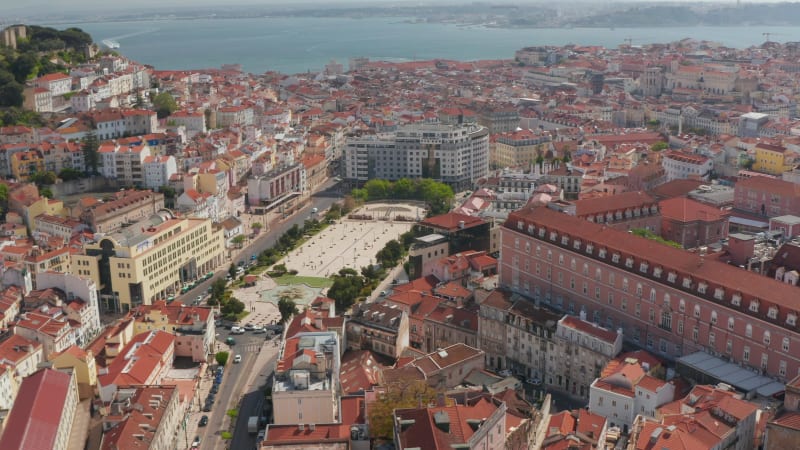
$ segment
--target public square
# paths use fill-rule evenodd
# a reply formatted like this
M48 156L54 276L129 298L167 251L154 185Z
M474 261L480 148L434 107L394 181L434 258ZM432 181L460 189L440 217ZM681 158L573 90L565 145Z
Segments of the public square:
M298 248L292 251L281 261L290 270L296 270L300 276L329 277L345 267L357 269L375 263L375 256L390 240L398 238L414 225L415 221L396 221L395 217L420 218L425 216L424 208L409 204L396 204L382 203L366 205L353 212L351 216L372 216L372 219L354 219L344 218L331 225Z

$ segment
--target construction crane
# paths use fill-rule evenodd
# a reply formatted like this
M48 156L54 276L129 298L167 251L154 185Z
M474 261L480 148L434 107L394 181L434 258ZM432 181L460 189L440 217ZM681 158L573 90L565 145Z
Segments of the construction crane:
M770 40L770 36L777 35L782 35L782 33L777 33L765 32L761 34L765 37L766 41L767 42L771 42Z

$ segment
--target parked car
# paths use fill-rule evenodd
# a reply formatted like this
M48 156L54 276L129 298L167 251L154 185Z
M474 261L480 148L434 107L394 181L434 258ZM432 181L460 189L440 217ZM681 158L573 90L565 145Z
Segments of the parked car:
M244 325L244 330L248 331L252 331L256 329L255 325L252 324L252 323L248 323Z
M237 363L237 364L241 362L242 361L242 357L240 354L236 354L233 359L233 363Z
M530 384L536 386L541 385L542 383L542 381L538 378L527 378L525 381Z
M497 372L500 376L504 377L508 377L513 375L512 374L511 371L507 369L504 369Z
M203 411L206 412L210 412L212 408L213 405L209 403L206 403L204 406Z
M272 325L267 325L265 328L268 330L273 331L277 333L282 333L284 328L285 327L281 324L270 324Z
M218 384L213 384L209 392L213 394L216 394L218 391Z
M263 327L257 327L253 329L253 333L255 334L266 333L267 330Z
M232 346L236 344L236 342L234 338L232 337L228 337L225 342L226 342L227 345Z
M238 326L233 326L231 329L231 334L244 334L246 329Z
M201 439L200 436L195 436L195 437L192 443L192 448L198 448L200 444Z
M200 420L198 424L199 427L203 427L207 425L209 420L207 415L203 415Z

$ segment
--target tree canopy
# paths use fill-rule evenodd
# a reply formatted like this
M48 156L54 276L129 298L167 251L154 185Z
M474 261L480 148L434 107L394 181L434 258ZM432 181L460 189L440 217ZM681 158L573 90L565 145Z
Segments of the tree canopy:
M0 107L21 107L24 100L24 86L27 80L42 75L65 70L65 67L52 61L85 62L84 48L93 43L90 35L77 28L69 28L65 30L58 30L53 28L37 26L27 26L26 38L17 40L17 50L7 47L0 48ZM12 122L4 118L3 124L14 124L18 122Z
M283 297L279 299L278 304L279 311L281 315L281 323L286 323L292 315L298 314L299 312L295 302L289 298Z
M152 101L154 108L157 113L158 118L163 118L167 117L177 110L178 106L174 98L170 93L166 92L162 92L155 96Z
M445 213L449 211L454 195L452 188L448 185L428 178L409 180L411 179L403 178L394 182L380 179L373 179L366 182L362 189L353 189L351 194L356 199L362 201L368 201L386 199L410 199L421 200L428 203L432 215Z
M388 386L384 395L379 397L370 408L369 413L370 434L374 438L378 439L391 440L393 435L393 413L395 409L414 408L434 402L437 398L437 391L430 387L424 380L403 380Z

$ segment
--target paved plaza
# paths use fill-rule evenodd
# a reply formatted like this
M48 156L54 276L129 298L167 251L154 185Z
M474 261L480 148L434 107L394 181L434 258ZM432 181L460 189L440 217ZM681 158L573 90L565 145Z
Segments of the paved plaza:
M311 238L300 247L292 251L278 263L284 263L289 270L297 270L300 276L327 278L339 272L341 268L348 267L357 269L375 263L375 256L390 240L399 238L401 234L411 229L415 222L394 220L397 216L410 217L424 217L424 209L413 205L412 204L371 204L361 208L353 214L363 217L372 216L371 219L350 219L344 218ZM237 289L234 295L245 304L246 308L252 312L243 321L260 326L274 323L280 319L277 302L270 294L280 294L279 290L292 289L292 286L279 286L267 274L261 274L254 286ZM318 289L308 288L315 292L303 294L304 299L297 304L306 304L317 296Z
M302 246L292 251L281 261L290 270L296 270L300 276L328 277L337 273L342 268L347 267L357 269L376 263L375 255L391 240L398 238L412 227L415 222L393 220L397 215L411 218L424 217L424 209L417 206L402 204L387 204L369 204L352 213L353 215L373 217L365 220L344 218L313 237Z

